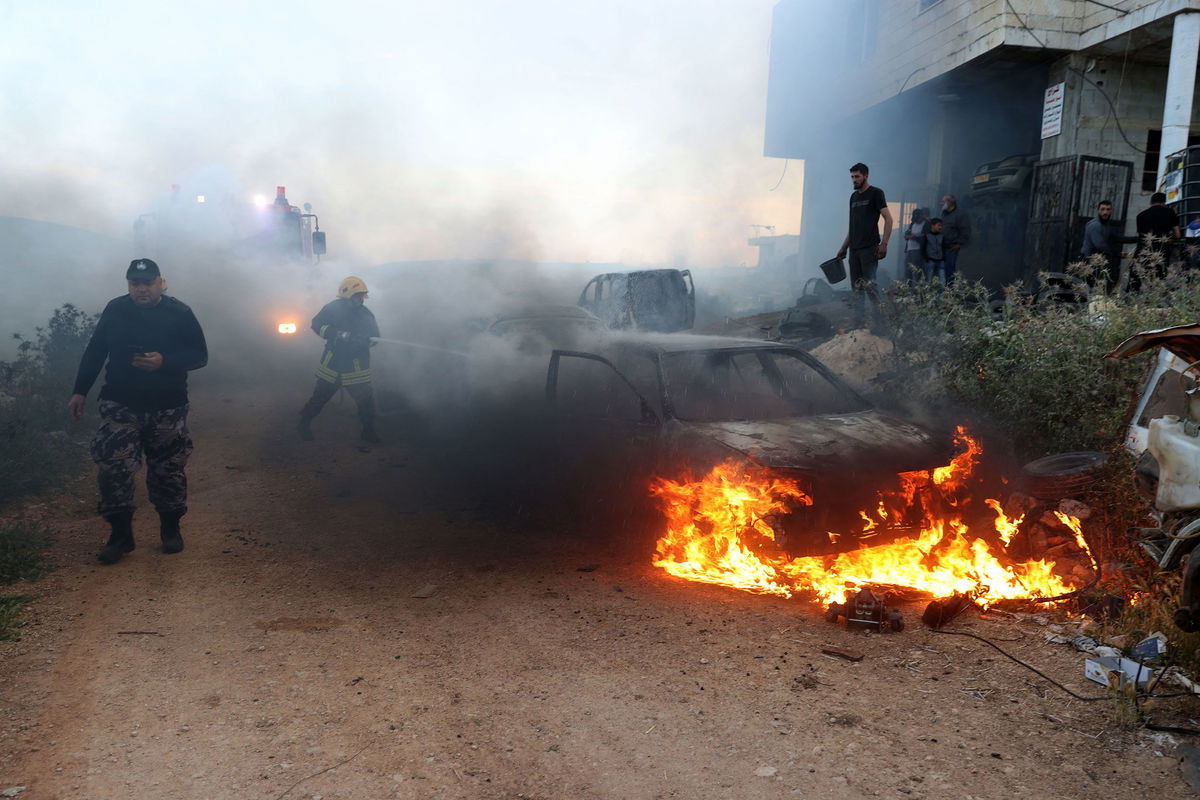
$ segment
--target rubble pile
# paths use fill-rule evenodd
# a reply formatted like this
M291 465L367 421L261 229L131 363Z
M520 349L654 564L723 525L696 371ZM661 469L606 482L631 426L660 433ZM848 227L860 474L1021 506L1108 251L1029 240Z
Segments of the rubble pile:
M893 351L893 344L889 339L875 335L865 330L853 330L836 336L812 350L812 354L857 390L864 391L870 388L870 383L888 369L888 361Z

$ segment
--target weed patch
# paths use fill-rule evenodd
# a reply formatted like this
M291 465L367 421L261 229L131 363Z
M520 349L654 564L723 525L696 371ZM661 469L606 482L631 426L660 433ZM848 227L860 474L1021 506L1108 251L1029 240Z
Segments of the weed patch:
M51 568L44 554L51 541L41 526L29 523L14 523L0 524L0 584L11 584L21 580L35 580L43 576Z
M0 596L0 641L8 641L14 638L19 627L19 615L22 608L34 598L29 595L16 595L12 596Z

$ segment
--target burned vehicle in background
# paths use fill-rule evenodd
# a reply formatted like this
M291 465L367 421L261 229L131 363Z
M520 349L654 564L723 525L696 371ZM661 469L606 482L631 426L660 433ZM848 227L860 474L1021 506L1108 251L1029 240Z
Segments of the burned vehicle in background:
M593 340L607 330L602 321L594 314L578 306L546 304L539 304L512 308L496 314L479 324L479 332L503 341L509 342L521 352L534 353L549 352L552 348L576 346L581 342Z
M554 350L546 374L546 395L562 449L580 464L619 471L640 485L648 474L701 474L714 465L731 460L750 463L797 482L812 503L798 503L773 523L776 543L792 555L808 555L857 548L856 532L863 531L862 508L876 508L880 489L899 488L900 474L943 467L953 456L951 440L871 406L814 357L794 345L753 340L689 335L616 336L603 350ZM870 527L872 536L890 532L897 537L911 535L910 520L895 516Z
M1131 529L1137 543L1162 570L1183 569L1179 608L1174 615L1176 626L1187 632L1200 631L1200 557L1196 556L1196 545L1200 540L1200 375L1200 325L1194 324L1138 333L1114 349L1107 357L1122 358L1157 349L1157 358L1148 371L1126 431L1125 446L1136 457L1135 480L1140 495L1151 507L1157 527Z
M692 329L695 317L695 289L690 270L658 269L623 273L610 273L598 275L591 279L580 295L578 306L594 314L611 329L665 332L674 332Z

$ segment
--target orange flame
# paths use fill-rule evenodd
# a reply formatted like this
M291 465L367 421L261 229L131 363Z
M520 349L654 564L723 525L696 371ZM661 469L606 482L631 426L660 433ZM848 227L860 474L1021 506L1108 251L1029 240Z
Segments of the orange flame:
M1017 563L1004 550L1018 530L1023 519L1009 519L996 500L985 501L995 515L984 530L971 531L960 510L969 503L968 481L983 450L961 427L956 438L963 450L949 465L928 471L900 474L898 491L880 491L877 508L858 512L864 524L855 535L874 534L889 523L904 524L917 530L909 538L835 555L788 558L777 545L778 518L813 502L797 482L757 466L726 461L700 480L678 482L659 478L650 486L666 518L666 531L658 541L654 564L675 577L788 597L801 592L827 602L843 602L852 591L864 585L906 587L942 597L958 593L969 593L984 605L1003 598L1050 597L1071 591L1073 587L1054 572L1054 561L1038 560ZM1075 532L1077 543L1090 555L1077 518L1057 512L1060 520ZM836 542L840 533L828 532L828 540Z
M293 322L284 322L278 324L278 333L286 335L295 334L297 330L297 324Z

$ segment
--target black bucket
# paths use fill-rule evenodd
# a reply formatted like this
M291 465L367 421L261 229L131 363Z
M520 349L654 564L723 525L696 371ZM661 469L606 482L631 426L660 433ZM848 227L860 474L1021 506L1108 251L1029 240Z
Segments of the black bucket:
M843 259L839 258L835 258L825 261L819 265L829 284L837 284L846 278L846 272Z

